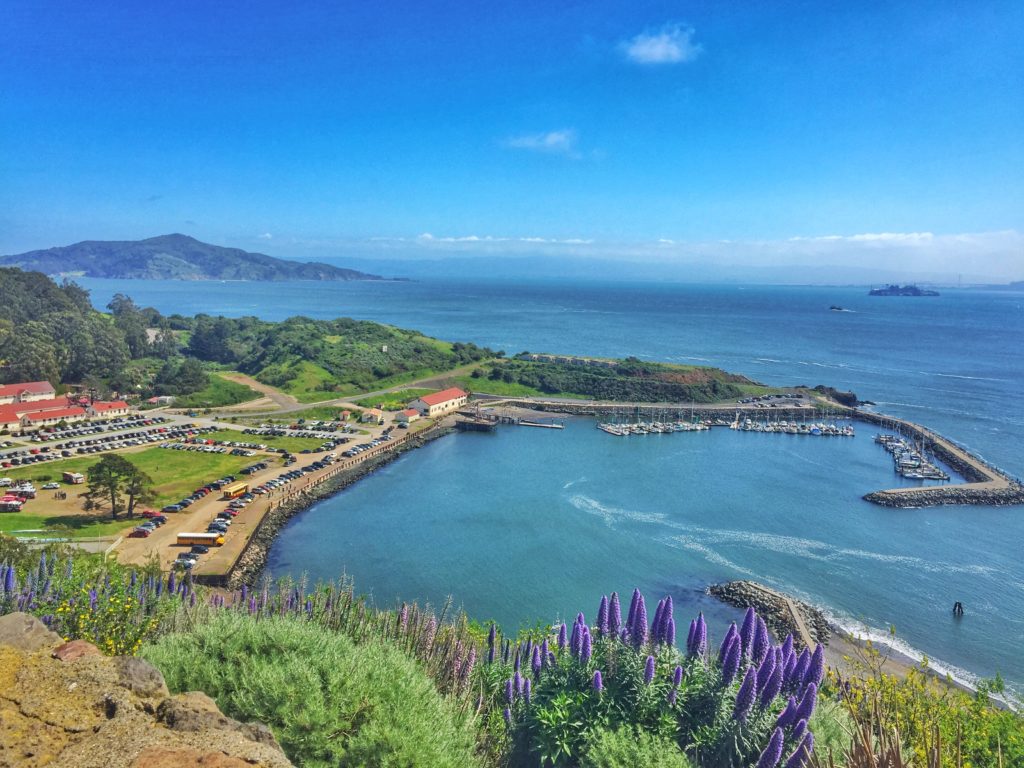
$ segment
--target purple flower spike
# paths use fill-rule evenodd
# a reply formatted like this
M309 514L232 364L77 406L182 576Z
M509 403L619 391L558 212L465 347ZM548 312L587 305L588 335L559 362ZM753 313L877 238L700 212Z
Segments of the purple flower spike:
M507 726L511 727L512 723L512 715L511 710L507 705L504 709L503 714L504 719Z
M670 615L665 627L663 640L666 645L671 646L675 646L676 634L676 628L674 618Z
M671 596L665 597L665 605L662 613L660 634L662 641L669 645L674 644L674 640L670 642L667 638L668 628L670 621L674 626L673 601Z
M602 596L599 607L597 617L597 631L599 637L607 637L609 632L609 618L608 613L609 609L607 596Z
M792 690L797 690L801 688L803 679L806 674L810 664L810 655L806 647L800 654L794 667L791 677L788 681L788 687Z
M771 703L779 694L782 688L782 666L776 665L760 693L760 700L762 708L767 708Z
M791 652L786 660L783 670L783 688L787 690L792 690L792 686L791 683L795 675L794 674L796 666L798 662L798 658L795 652Z
M775 659L774 654L767 654L762 662L757 668L757 686L759 691L764 688L775 669Z
M574 656L578 656L580 652L581 640L581 626L577 621L573 626L569 643L570 653Z
M817 687L814 683L810 683L806 688L797 708L796 715L797 720L803 719L809 720L814 711L816 702L817 692Z
M512 678L506 679L505 688L505 698L508 703L513 703L515 695L515 691L514 682Z
M565 649L567 640L566 626L563 622L559 627L558 633L557 644L560 651Z
M677 688L671 688L668 694L667 699L670 706L675 706L677 699Z
M543 666L547 664L550 653L548 639L545 637L540 647L540 653L542 665Z
M514 690L517 695L521 695L523 691L523 687L524 679L521 674L521 673L517 671L512 678Z
M781 646L781 650L786 658L793 652L794 643L792 633L786 635L786 637Z
M786 728L794 723L796 719L797 703L795 698L790 696L786 706L780 714L777 720L777 727Z
M771 646L767 627L763 619L758 617L755 628L751 658L756 665L760 665L766 656Z
M739 635L735 623L732 623L726 633L720 646L719 653L719 661L723 660L734 637L739 639ZM692 639L692 633L687 646ZM693 629L691 625L691 634Z
M683 674L683 668L678 664L675 668L673 675L673 687L677 688L681 685Z
M652 642L655 644L661 643L662 619L664 608L664 598L658 602L652 623Z
M808 669L802 680L804 686L808 686L813 683L816 687L820 685L824 675L824 651L823 646L819 644L816 647L811 657Z
M813 751L814 739L812 732L808 732L793 753L787 760L785 764L785 768L802 768L808 764L811 755Z
M722 663L722 670L723 684L726 686L730 685L738 673L740 668L742 657L742 644L739 637L735 637L732 643L727 651Z
M592 685L595 692L601 693L603 690L603 681L602 674L600 670L595 670L593 677L593 681Z
M539 679L540 674L542 667L541 646L534 646L532 654L531 664L531 668L536 679Z
M734 719L740 722L744 722L750 712L757 694L756 685L756 674L753 667L748 667L747 671L742 682L735 701L733 715Z
M694 637L696 633L696 619L694 619L690 622L686 647L688 655L694 655Z
M4 591L8 594L13 593L16 587L15 572L13 565L8 567L4 579Z
M782 729L777 727L774 731L767 746L761 754L756 764L756 768L776 768L782 755L784 736Z
M513 667L515 672L519 672L521 668L521 657L520 650L517 646L514 656Z
M582 635L580 653L580 660L584 665L589 663L592 653L592 644L591 635L588 628L584 626L582 629Z
M612 592L609 602L608 630L610 637L617 637L619 633L622 624L621 611L619 600L617 592Z
M626 622L626 627L628 631L632 632L634 626L638 601L641 599L641 594L638 588L635 588L633 593L629 610Z
M488 637L488 649L493 650L496 640L496 625L492 623L489 630ZM408 614L407 606L403 605L400 619L400 623L404 631L407 622Z
M746 612L739 632L742 645L742 651L745 656L750 656L752 648L755 626L757 618L756 613L751 606Z
M523 680L523 697L526 705L530 705L531 695L531 682L528 678Z
M644 679L646 684L650 684L653 681L655 673L655 661L653 656L648 655L645 667Z
M807 731L808 727L807 720L800 719L793 728L791 736L791 741L795 743L800 741Z
M707 630L705 621L702 612L697 617L694 639L694 656L702 657L706 654L707 646Z
M648 624L647 613L643 596L639 595L637 603L636 612L633 625L630 630L630 636L635 647L640 648L647 642L648 636Z

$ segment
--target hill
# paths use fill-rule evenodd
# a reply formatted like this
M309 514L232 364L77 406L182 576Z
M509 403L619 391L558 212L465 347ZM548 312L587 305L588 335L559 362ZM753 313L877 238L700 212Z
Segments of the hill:
M170 234L137 241L85 241L71 245L0 257L0 266L12 266L53 275L78 275L100 278L135 279L227 280L269 281L294 280L346 281L351 280L381 280L380 276L314 262L295 262L247 251L208 244L182 234Z

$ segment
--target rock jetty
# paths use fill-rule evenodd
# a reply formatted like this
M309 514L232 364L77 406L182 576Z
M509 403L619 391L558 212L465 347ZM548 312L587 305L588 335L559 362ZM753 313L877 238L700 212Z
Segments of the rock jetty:
M769 629L777 639L781 639L792 633L796 646L827 643L831 633L831 627L822 612L809 604L794 599L756 582L750 581L732 581L709 586L707 591L710 595L727 604L744 609L752 607L763 617Z
M159 670L138 657L104 657L95 646L80 640L66 643L32 615L14 612L0 618L0 768L187 768L194 765L209 768L290 768L291 764L266 726L242 723L223 715L213 700L198 691L171 696Z

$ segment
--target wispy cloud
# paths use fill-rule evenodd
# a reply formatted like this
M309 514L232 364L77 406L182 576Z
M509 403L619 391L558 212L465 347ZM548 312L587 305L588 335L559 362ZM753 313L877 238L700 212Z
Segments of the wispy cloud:
M694 60L702 52L702 46L694 41L695 30L691 27L676 23L669 23L657 30L643 32L620 44L620 49L629 60L641 64L649 65L682 63Z
M258 239L265 240L269 240L273 239L273 234L268 232L264 232L264 233L257 235Z
M505 140L504 145L510 148L575 157L579 156L576 150L577 140L577 132L573 129L564 129L532 134L526 134L512 137Z
M534 244L590 244L595 242L591 239L573 238L562 239L533 236L512 237L487 235L481 236L476 235L454 236L436 236L428 232L425 232L416 237L416 242L422 245L439 244L511 244L519 243ZM405 242L405 238L390 238L397 242ZM389 239L389 238L371 238L372 242Z

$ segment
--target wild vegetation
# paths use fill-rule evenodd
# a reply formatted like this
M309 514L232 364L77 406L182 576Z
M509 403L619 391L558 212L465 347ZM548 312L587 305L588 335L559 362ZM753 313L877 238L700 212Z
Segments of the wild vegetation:
M140 653L161 667L172 690L201 689L212 695L227 714L268 723L293 761L302 765L555 766L697 768L796 768L802 764L815 768L1001 768L1023 764L1024 720L1013 711L993 707L987 697L997 682L973 696L942 685L917 672L902 680L884 673L877 662L846 678L825 670L821 651L794 648L790 637L776 644L752 611L713 648L702 617L695 618L677 645L672 601L662 599L649 622L643 596L636 592L623 618L615 594L601 600L593 623L578 615L571 627L560 623L505 638L497 626L470 624L464 615L406 604L393 611L375 609L354 594L350 581L315 586L286 581L228 595L206 593L176 575L128 569L92 556L49 549L41 553L0 537L0 613L28 610L66 637L88 639L109 654Z
M42 273L0 268L0 292L12 298L0 307L0 381L48 380L55 384L83 384L102 395L114 391L144 395L175 395L185 407L212 407L235 404L258 396L253 390L215 375L217 370L236 369L309 402L391 386L416 377L440 373L496 356L492 351L470 344L441 342L418 333L366 321L343 319L326 321L295 317L276 324L251 317L233 319L202 314L194 317L165 316L153 308L140 308L129 298L118 293L108 305L109 315L93 309L87 291L71 281L58 285Z
M524 353L511 360L493 361L474 370L471 376L480 384L473 387L485 392L492 383L524 387L531 392L553 395L573 395L605 400L639 402L690 402L705 403L740 397L744 394L740 386L754 383L745 377L709 367L681 366L642 361L632 357L623 360L587 362L580 359L528 359L528 353ZM495 394L519 394L513 392Z

